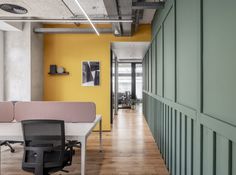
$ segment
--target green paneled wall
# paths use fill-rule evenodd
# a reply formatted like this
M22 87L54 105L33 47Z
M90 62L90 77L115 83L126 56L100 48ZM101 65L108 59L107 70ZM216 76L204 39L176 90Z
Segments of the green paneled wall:
M153 41L143 61L144 71L143 112L157 145L159 148L171 175L236 175L236 119L235 115L236 105L236 80L234 77L236 74L236 61L235 57L236 45L236 37L235 33L236 29L236 1L232 0L227 0L224 2L217 0L167 0L165 8L156 13L153 23Z

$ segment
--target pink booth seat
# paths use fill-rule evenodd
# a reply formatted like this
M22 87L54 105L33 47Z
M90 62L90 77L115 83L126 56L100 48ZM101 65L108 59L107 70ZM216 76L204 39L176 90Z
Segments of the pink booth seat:
M66 122L85 123L89 123L94 121L96 117L96 107L94 103L90 102L63 102L36 101L32 102L17 102L15 105L15 120L18 121L34 119L46 119L59 120L63 120Z
M12 122L14 118L14 107L12 102L0 102L0 122Z

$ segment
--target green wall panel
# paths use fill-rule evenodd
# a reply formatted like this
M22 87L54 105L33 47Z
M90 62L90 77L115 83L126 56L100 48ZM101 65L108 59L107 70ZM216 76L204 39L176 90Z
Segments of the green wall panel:
M170 107L166 106L165 111L166 115L165 120L165 136L166 134L165 139L165 158L166 156L165 161L168 168L169 166L169 131L168 133L169 127L168 128L169 120L169 114L168 112L169 108Z
M156 94L156 49L155 49L156 47L155 40L154 40L151 45L152 59L152 93Z
M174 18L174 8L171 8L170 12L169 13L164 22L164 97L174 101L175 99L175 41L174 43L175 37L175 28L174 23L175 25Z
M173 147L172 142L172 109L173 108L169 107L168 114L169 118L168 123L168 131L169 135L168 142L169 142L168 155L169 159L168 157L168 166L169 170L171 169L172 165L172 145Z
M229 156L229 149L228 151L229 145L229 140L224 137L218 134L217 133L216 140L216 175L225 175L229 174Z
M156 99L154 101L154 138L156 143L158 143L158 139L157 132L158 134L157 130L158 126L157 124L158 118L157 119L158 111L158 103Z
M203 175L213 175L213 166L214 152L213 146L214 142L213 131L209 130L208 128L204 127L203 130L203 160L202 166L203 164L203 171L202 169Z
M232 175L235 175L236 173L236 165L235 167L236 163L236 143L232 143Z
M181 117L179 112L177 112L176 121L176 175L181 175Z
M155 118L154 120L155 112L155 99L153 98L151 98L150 111L151 115L150 113L150 124L149 125L153 136L154 136L154 132L155 128L154 129L155 125Z
M157 77L156 75L157 79L157 93L159 96L163 96L163 70L162 66L163 62L163 51L162 46L163 48L162 41L162 28L160 28L157 34L156 39L156 45L157 61Z
M188 175L193 174L193 166L192 168L193 164L193 141L194 137L193 130L193 120L191 118L187 117L187 125L186 132L187 136L186 141L187 142L186 145L186 173Z
M187 152L186 146L187 136L186 138L187 132L186 133L187 127L187 117L184 115L182 115L181 124L181 132L182 130L181 135L181 174L186 174L186 160L187 162L186 157L187 157L186 150Z
M172 112L172 162L171 173L175 175L176 173L176 132L177 134L176 129L176 113L174 109Z
M236 0L228 0L223 3L221 0L204 0L203 3L203 70L204 80L203 84L204 102L203 101L204 109L204 113L215 117L232 124L236 125L236 119L235 115L236 111L236 102L235 104L236 94L235 92L236 88L236 83L235 79L236 71L236 60L235 56L236 46L236 37L235 33L236 29L236 9L235 11L236 4Z
M198 107L198 88L199 90L198 75L200 70L198 64L199 66L200 58L200 17L199 19L200 13L200 0L176 0L176 42L177 56L176 54L177 68L177 102L195 109Z
M149 83L148 88L149 86L148 91L151 92L152 84L152 68L151 61L152 63L151 56L151 52L149 48L148 53L148 81Z

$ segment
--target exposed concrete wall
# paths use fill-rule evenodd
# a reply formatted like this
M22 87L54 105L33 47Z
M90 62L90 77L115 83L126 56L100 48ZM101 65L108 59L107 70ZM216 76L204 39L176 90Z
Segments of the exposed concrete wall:
M30 89L31 81L31 71L30 64L31 66L30 55L30 33L31 27L29 23L25 23L23 27L23 30L19 32L5 32L5 46L4 50L5 64L5 100L10 101L27 101L31 100L31 87Z
M31 28L31 99L32 101L43 100L43 58L43 35L41 34L36 34L33 32L33 28L38 27L42 27L42 24L32 23Z
M34 26L39 24L24 23L23 30L19 32L5 32L5 47L4 51L5 63L5 81L4 79L5 87L5 100L12 101L21 101L42 100L43 94L43 36L39 35L33 33Z
M4 44L3 42L4 36L2 31L0 31L0 101L3 101L4 99L4 85L3 87L4 79L4 61L3 63L4 58L3 51L4 53L3 47L4 49Z

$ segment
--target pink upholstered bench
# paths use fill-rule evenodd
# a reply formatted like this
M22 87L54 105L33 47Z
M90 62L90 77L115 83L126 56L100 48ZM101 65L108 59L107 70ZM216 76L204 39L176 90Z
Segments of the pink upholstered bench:
M64 120L65 122L84 123L90 123L94 121L96 117L96 107L94 103L90 102L63 102L35 101L33 102L17 102L15 105L15 114L14 119L18 122L23 121L21 120L36 119L45 119L60 120Z
M9 122L12 122L14 119L14 107L12 102L0 102L0 122L2 123L7 122L5 123Z

